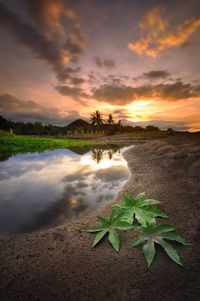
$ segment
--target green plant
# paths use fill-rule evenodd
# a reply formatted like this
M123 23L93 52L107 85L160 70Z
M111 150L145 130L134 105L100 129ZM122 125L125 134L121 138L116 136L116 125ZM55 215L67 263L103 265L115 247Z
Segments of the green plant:
M156 217L168 218L167 217L167 215L158 208L153 205L155 205L160 203L159 201L152 199L145 199L145 193L141 193L134 197L130 194L124 197L123 203L114 205L117 211L123 215L123 220L124 220L132 224L134 221L134 219L138 219L137 220L140 224L145 226L147 221L148 222L149 222Z
M154 258L155 254L155 243L161 245L170 258L177 263L177 264L182 265L180 258L178 254L171 244L164 240L166 239L176 241L184 245L187 245L187 242L180 236L174 232L175 227L169 224L165 224L157 225L154 222L150 223L147 222L145 227L141 227L141 226L135 228L139 233L138 237L132 240L132 242L131 246L134 247L139 245L143 245L143 252L145 257L148 264L148 266L150 266Z
M149 267L151 264L155 256L155 244L161 245L171 259L178 264L182 265L180 258L178 254L171 244L165 240L170 240L178 242L187 246L187 242L180 236L174 232L174 226L167 224L156 225L156 217L167 218L167 215L157 207L155 205L159 204L159 201L152 199L145 199L145 193L141 193L134 197L130 194L125 196L122 203L113 206L114 208L111 213L109 219L107 220L100 216L96 217L100 224L87 230L87 232L98 232L93 243L93 247L100 242L103 237L108 233L108 239L112 246L117 251L119 251L120 245L120 241L117 230L133 230L138 233L138 236L132 240L131 248L141 245L143 246L143 252ZM133 225L136 220L139 225Z
M122 215L116 212L117 211L112 211L112 212L108 220L105 219L99 216L97 216L97 220L99 221L100 225L95 227L93 227L87 230L87 232L98 232L95 238L93 243L93 247L100 242L103 237L108 233L108 239L112 246L116 251L119 251L120 245L120 240L118 235L117 230L129 230L133 228L134 227L130 224L126 222L121 220Z

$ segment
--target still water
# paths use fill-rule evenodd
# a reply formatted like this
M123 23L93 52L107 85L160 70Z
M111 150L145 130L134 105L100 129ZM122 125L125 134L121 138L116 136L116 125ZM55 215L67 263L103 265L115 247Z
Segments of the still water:
M63 224L70 220L86 215L91 212L95 211L107 202L111 201L122 188L129 175L126 161L122 158L122 152L126 147L121 148L117 147L106 149L80 150L78 152L66 149L62 150L46 151L42 153L33 153L19 154L11 157L5 161L0 162L0 233L16 233L29 232L52 227Z

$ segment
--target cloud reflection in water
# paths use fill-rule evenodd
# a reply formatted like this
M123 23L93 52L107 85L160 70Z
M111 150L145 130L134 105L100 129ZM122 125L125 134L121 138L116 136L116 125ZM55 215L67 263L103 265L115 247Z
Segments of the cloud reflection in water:
M119 147L113 149L96 149L80 155L70 150L62 150L46 151L43 153L34 153L20 154L11 157L7 160L0 163L0 188L1 192L0 207L0 232L10 233L27 232L56 226L65 223L69 220L84 216L90 212L95 211L105 203L112 200L121 189L128 177L129 173L126 162L122 157Z

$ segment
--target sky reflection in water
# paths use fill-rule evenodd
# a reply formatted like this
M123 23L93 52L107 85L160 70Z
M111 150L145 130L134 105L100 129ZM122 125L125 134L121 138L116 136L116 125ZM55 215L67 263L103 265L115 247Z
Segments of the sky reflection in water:
M62 150L46 151L42 153L32 153L20 154L11 157L7 160L0 163L0 189L1 193L0 202L0 233L12 233L27 232L56 226L65 223L69 220L83 216L97 209L107 202L112 200L122 188L128 177L129 173L126 162L122 157L121 150L116 148L106 150L96 149L80 155L70 150Z

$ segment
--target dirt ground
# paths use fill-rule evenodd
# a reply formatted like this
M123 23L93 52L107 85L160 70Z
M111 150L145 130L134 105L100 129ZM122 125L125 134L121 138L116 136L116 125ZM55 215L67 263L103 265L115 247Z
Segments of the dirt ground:
M200 134L183 134L178 136L146 142L128 150L124 154L125 159L127 160L131 175L123 190L114 202L120 201L123 195L129 192L136 194L144 191L148 197L157 199L161 201L161 208L168 214L170 222L177 226L177 232L190 242L190 245L185 247L177 244L176 248L181 256L184 267L180 267L170 260L164 252L158 248L156 258L149 270L140 247L133 250L129 248L130 240L133 235L130 231L126 233L121 233L122 247L119 254L112 249L106 239L97 247L92 249L91 244L94 236L83 230L95 224L96 219L94 214L70 224L46 231L23 235L0 236L0 300L30 301L34 300L71 301L156 301L180 301L185 300L196 301L200 300L200 253L199 249L200 235L199 215L200 201ZM109 214L111 203L97 213L105 216Z

